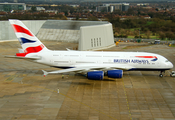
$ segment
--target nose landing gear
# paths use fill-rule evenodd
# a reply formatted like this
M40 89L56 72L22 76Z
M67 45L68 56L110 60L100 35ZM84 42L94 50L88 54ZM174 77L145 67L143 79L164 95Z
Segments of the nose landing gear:
M162 79L163 75L162 72L166 73L164 72L166 71L160 71L159 77L161 77Z

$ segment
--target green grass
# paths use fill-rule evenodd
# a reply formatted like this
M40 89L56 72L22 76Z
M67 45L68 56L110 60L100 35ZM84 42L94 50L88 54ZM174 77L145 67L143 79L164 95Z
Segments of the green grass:
M148 21L146 25L150 25L154 23L155 22L149 21Z
M156 35L153 36L152 34L153 34L151 31L150 39L160 39L158 35L154 36ZM134 31L139 29L141 28L134 28L130 29L126 29L124 30L129 30L133 32ZM145 37L142 39L146 38L145 32L144 34L143 31L139 34L143 37ZM128 35L127 39L128 38L132 39L136 37L132 35ZM152 24L154 22L147 22L148 25Z
M133 31L141 29L142 28L133 28L128 30Z
M171 45L170 47L175 47L175 45Z
M159 36L150 36L151 39L159 39Z
M159 36L150 36L150 39L159 39ZM126 38L130 38L131 39L135 37L136 36L129 36ZM145 36L143 33L141 36Z
M129 36L126 38L134 38L134 36Z

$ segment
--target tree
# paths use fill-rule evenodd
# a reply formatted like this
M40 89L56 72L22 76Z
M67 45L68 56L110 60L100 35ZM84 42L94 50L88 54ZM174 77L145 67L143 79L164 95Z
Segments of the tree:
M148 40L150 38L151 32L152 31L147 31L145 34Z
M173 32L169 31L165 33L167 38L170 40L170 39L174 39L175 37Z
M134 9L133 8L129 8L126 14L129 15L134 15L135 13Z
M115 14L122 15L122 11L118 9L116 11L115 9L113 13Z
M133 34L135 35L133 36L139 36L139 30L134 30Z
M125 29L121 29L120 31L120 35L124 36L125 32L126 33Z
M90 21L98 21L98 18L94 16L89 16L87 20Z
M159 36L162 40L166 37L165 33L161 31L160 33L159 31Z
M79 15L76 15L76 20L79 20Z
M119 35L120 34L118 37L121 37L124 38L122 37L127 38L128 34L127 35L127 30L123 29L120 29Z
M36 12L37 11L36 6L32 6L31 9L32 12Z
M149 31L149 29L148 28L143 26L141 29L141 30L145 32Z
M172 20L172 22L175 22L175 17L173 15L172 17L171 15L170 20Z
M67 17L61 14L59 14L55 16L58 20L67 20Z
M65 11L65 16L69 15L68 14L68 11Z

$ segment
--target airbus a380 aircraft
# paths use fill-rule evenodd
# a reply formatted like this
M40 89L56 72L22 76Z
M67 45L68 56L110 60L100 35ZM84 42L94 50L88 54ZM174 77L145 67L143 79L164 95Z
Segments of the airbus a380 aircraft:
M20 42L23 49L19 50L19 53L16 53L16 56L7 56L10 57L24 59L43 64L59 68L67 68L65 69L56 71L48 72L47 72L43 70L45 77L47 74L56 73L70 73L68 72L82 73L86 74L88 79L92 79L99 80L103 79L105 72L108 77L113 78L122 78L123 74L123 70L132 70L161 71L160 75L158 76L163 77L162 72L169 69L173 68L173 64L164 57L160 55L151 53L141 52L108 52L80 51L54 51L47 49L35 35L20 21L18 20L11 20L13 19L9 20L14 30L17 37Z

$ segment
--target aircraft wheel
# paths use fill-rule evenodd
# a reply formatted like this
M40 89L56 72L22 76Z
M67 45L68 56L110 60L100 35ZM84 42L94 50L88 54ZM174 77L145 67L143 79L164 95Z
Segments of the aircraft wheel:
M159 74L159 77L163 77L163 74Z

